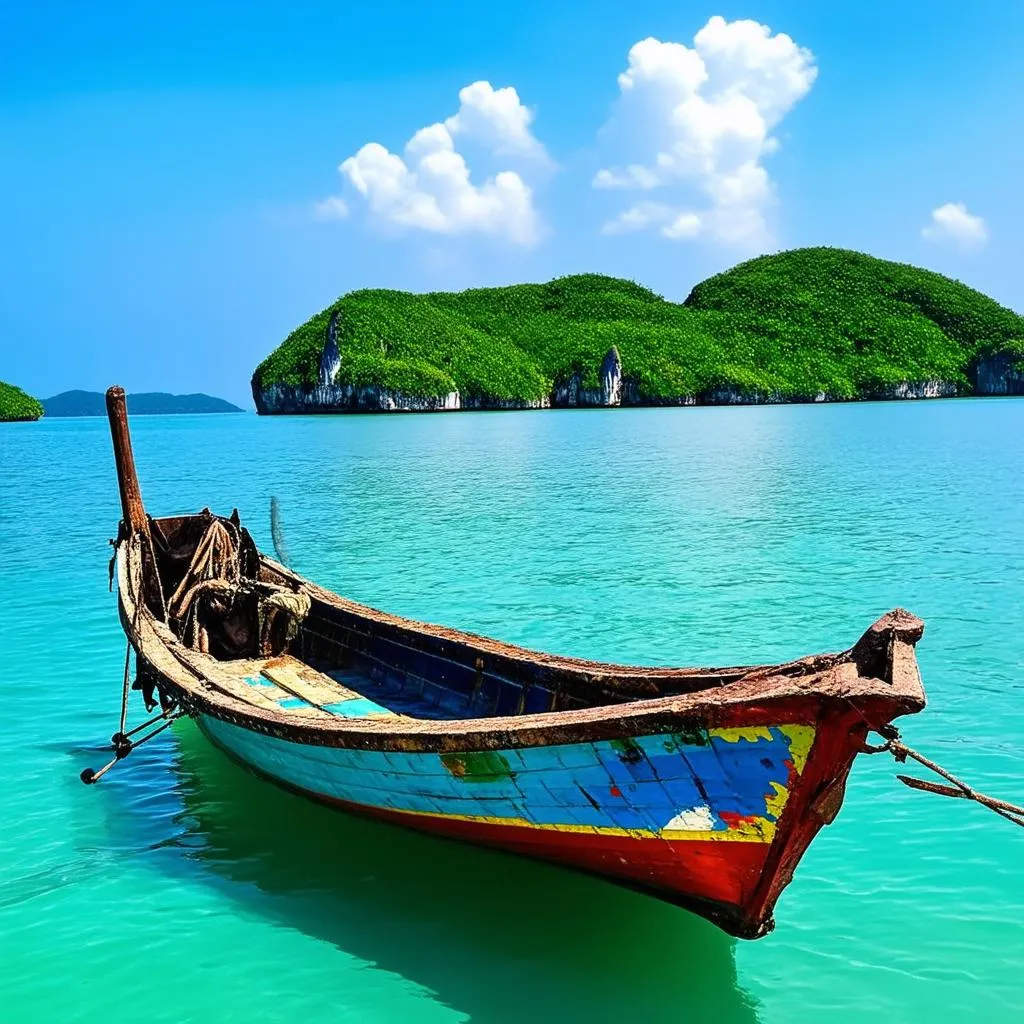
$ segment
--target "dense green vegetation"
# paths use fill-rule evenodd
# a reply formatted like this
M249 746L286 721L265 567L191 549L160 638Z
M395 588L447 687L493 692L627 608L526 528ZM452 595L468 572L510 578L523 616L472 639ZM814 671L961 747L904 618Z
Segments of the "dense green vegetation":
M637 283L593 274L566 277L548 283L418 295L398 291L364 290L350 293L294 331L257 369L253 381L260 388L276 383L308 388L316 383L331 314L340 310L337 340L342 359L337 382L378 386L415 395L440 395L451 391L507 399L536 399L550 392L554 383L580 372L585 386L595 386L601 360L614 344L621 355L624 376L637 382L641 395L653 400L706 394L719 388L804 399L823 392L838 398L856 398L902 381L946 380L969 393L971 364L981 355L1004 350L1024 357L1024 318L978 292L939 274L840 249L813 248L757 258L698 284L683 304L670 303Z
M15 386L0 381L0 421L27 420L34 420L43 415L43 408L40 402Z

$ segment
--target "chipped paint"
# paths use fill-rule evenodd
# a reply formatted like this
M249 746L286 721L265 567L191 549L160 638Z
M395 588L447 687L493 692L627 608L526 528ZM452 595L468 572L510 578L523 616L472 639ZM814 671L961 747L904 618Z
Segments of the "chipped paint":
M790 779L802 771L815 732L797 724L754 729L710 729L700 745L681 747L676 733L634 738L627 746L617 741L499 751L477 751L431 754L307 747L253 733L211 718L203 724L212 737L259 770L305 790L356 805L447 820L579 834L736 842L770 842L789 795Z
M780 818L788 799L789 792L804 770L815 735L814 727L795 724L776 727L788 739L789 757L784 760L783 765L788 770L785 784L772 780L770 784L771 788L765 795L765 805L768 814L776 820Z
M772 733L770 727L759 726L755 727L739 727L715 730L715 736L730 743L737 743L743 741L752 743L762 740L772 740Z
M498 752L483 751L462 753L440 754L440 761L454 777L473 783L484 783L502 779L513 779L515 774L511 769L508 759Z
M665 824L663 831L668 832L675 831L694 832L709 831L713 829L715 824L709 807L701 806L681 811Z

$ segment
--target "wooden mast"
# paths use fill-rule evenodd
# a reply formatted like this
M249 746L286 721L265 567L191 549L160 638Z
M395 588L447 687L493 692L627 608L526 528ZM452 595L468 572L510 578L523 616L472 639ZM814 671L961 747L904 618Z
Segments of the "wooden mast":
M116 465L124 529L129 537L141 536L142 593L149 608L161 621L166 621L166 609L155 556L149 522L143 503L135 466L129 427L124 388L114 385L106 391L106 404Z
M115 385L106 391L106 405L112 440L124 523L130 532L149 536L149 525L143 503L135 466L127 415L125 393L123 388Z

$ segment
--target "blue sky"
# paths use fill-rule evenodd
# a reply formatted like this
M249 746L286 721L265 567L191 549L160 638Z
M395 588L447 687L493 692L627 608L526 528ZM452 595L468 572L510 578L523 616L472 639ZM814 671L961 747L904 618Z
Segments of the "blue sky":
M177 3L7 4L0 15L0 354L0 377L43 397L75 386L98 390L117 380L132 390L206 391L247 404L250 371L291 328L347 290L359 287L460 288L594 270L634 278L679 301L698 280L758 252L815 244L847 246L949 273L1024 312L1024 2L788 3L621 2L484 4Z

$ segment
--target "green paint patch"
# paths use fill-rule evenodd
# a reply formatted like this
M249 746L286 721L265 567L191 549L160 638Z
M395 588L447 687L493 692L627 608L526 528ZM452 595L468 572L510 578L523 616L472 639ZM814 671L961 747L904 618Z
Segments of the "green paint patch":
M441 754L440 759L447 770L454 776L469 782L489 782L514 777L514 773L511 769L508 760L500 753L488 751Z
M643 751L639 744L632 738L610 740L611 747L617 752L620 759L623 763L630 764L636 764L643 760Z
M705 728L697 723L682 723L677 731L671 735L676 745L676 749L689 746L707 746L709 742L708 734Z

